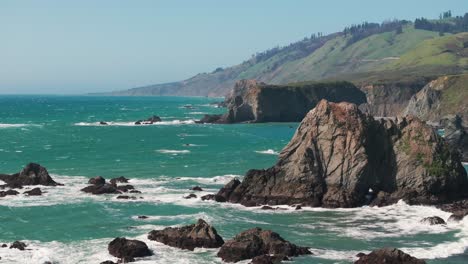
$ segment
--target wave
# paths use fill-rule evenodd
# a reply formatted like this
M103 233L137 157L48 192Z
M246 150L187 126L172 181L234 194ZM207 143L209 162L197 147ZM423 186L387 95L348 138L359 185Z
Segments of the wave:
M279 155L280 153L276 151L275 151L272 149L267 149L269 150L257 151L254 152L261 154L275 155Z
M106 124L102 124L99 122L82 122L74 123L75 126L100 126L104 127L109 126L134 126L138 127L151 126L172 125L180 125L195 124L196 120L190 119L188 120L176 120L166 121L156 122L152 124L145 124L137 125L136 126L135 121L129 122L123 122L105 121Z
M3 128L20 128L32 126L39 126L41 125L33 124L23 124L25 123L17 124L12 124L0 123L0 129Z
M165 149L156 150L158 151L158 152L166 154L186 154L191 152L188 150L173 150Z

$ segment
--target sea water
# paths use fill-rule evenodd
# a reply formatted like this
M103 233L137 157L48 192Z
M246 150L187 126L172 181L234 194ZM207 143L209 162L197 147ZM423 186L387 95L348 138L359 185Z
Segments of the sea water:
M40 187L45 192L42 196L28 197L22 194L0 198L0 243L10 243L16 240L26 241L30 250L22 251L0 247L0 263L98 263L105 260L117 260L107 253L107 244L115 237L135 238L145 241L155 254L151 257L140 259L135 263L222 263L216 256L217 249L197 249L193 252L169 247L147 239L147 233L154 229L191 224L201 217L213 225L224 239L228 240L241 231L255 227L273 230L297 245L310 247L314 255L294 258L295 263L352 263L357 253L384 247L397 247L414 256L426 259L428 263L468 263L468 219L458 223L450 222L445 226L430 226L419 223L423 217L438 216L447 220L450 214L428 206L409 206L403 202L383 208L328 209L308 208L298 211L285 205L284 210L268 211L231 204L183 198L193 186L201 186L205 191L195 193L198 197L214 192L234 177L241 178L250 168L267 168L275 163L278 153L289 142L297 127L297 123L248 124L222 125L193 123L205 114L221 113L226 110L210 104L221 99L203 98L145 97L36 96L0 96L0 173L16 173L29 162L36 162L46 167L54 180L65 185L56 187ZM117 200L115 195L94 196L80 192L90 178L99 175L108 179L124 175L136 189L141 191L136 200ZM135 120L145 119L154 115L160 116L163 121L152 125L134 125ZM146 215L148 219L139 219L138 215ZM102 120L109 125L99 125Z

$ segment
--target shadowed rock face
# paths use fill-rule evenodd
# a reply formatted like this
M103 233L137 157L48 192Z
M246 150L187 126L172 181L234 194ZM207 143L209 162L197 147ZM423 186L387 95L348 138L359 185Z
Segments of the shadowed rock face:
M7 183L7 185L12 186L33 185L37 185L54 186L61 185L53 180L48 173L47 169L38 164L34 163L30 163L20 172L12 175L8 175L0 174L0 179Z
M379 263L392 264L425 264L426 262L418 259L407 254L402 251L395 248L385 248L376 250L367 255L363 254L354 264L375 264Z
M224 244L224 240L219 236L215 228L212 227L203 220L199 219L197 223L192 225L176 228L169 227L162 230L154 230L149 233L148 239L157 241L170 246L177 247L183 249L193 250L198 247L207 248L215 248L219 247Z
M297 246L285 240L278 234L269 230L263 230L259 228L252 228L254 229L247 230L239 234L231 240L227 241L220 249L217 255L225 261L228 262L236 262L242 260L249 259L266 254L270 255L285 256L295 256L308 254L312 253L306 248Z
M230 202L251 206L266 204L274 205L281 204L303 204L311 206L336 207L355 207L371 203L377 205L387 205L403 199L410 203L435 204L466 196L468 182L465 171L461 164L458 154L450 151L445 143L430 126L413 117L408 117L395 120L375 120L371 117L361 113L356 105L348 103L333 103L322 100L314 109L310 111L301 123L290 143L282 150L276 165L266 170L249 170L242 183L230 182L217 194ZM374 193L368 193L371 187Z

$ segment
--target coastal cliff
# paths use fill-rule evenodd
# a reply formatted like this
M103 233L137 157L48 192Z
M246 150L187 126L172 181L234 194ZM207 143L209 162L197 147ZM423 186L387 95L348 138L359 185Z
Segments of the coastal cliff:
M236 83L230 94L226 99L228 109L227 113L217 118L211 119L212 123L228 123L251 122L257 123L266 122L298 122L303 119L307 112L317 104L322 99L334 102L339 102L346 101L358 104L366 103L366 99L364 93L351 83L347 82L313 82L297 83L285 85L270 85L252 80L242 80ZM206 116L205 121L210 119Z
M249 170L242 183L234 179L218 192L217 196L229 202L242 204L246 206L289 204L300 204L312 206L335 207L355 207L367 204L386 205L394 203L401 199L413 204L435 204L449 201L467 196L468 180L465 171L460 161L459 154L451 150L444 141L432 128L416 118L409 116L392 120L376 120L370 116L362 113L354 103L335 103L322 100L307 115L301 123L293 138L280 154L276 165L266 170Z

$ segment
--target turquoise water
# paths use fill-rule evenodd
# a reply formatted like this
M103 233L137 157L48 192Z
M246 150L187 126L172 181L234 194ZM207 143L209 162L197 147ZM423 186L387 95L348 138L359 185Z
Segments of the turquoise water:
M209 104L220 99L159 97L78 97L50 96L1 96L0 101L0 173L17 173L27 162L36 162L46 167L57 182L65 183L63 187L40 187L48 193L40 197L27 197L23 196L0 198L0 242L5 243L20 240L26 240L32 250L20 251L0 248L0 263L42 263L47 260L62 263L97 263L112 258L107 252L107 243L119 235L143 240L155 251L155 256L140 260L136 263L218 263L215 250L198 250L191 252L168 247L146 239L146 234L151 230L168 226L190 224L200 217L211 223L226 240L241 231L257 226L274 230L294 243L310 247L315 256L296 258L294 263L350 263L358 252L386 246L398 247L417 257L428 259L428 263L468 263L468 222L450 223L446 226L427 226L419 224L421 217L437 215L447 220L449 214L431 207L409 206L403 203L383 208L336 209L332 210L307 208L303 211L285 210L271 212L229 204L220 204L193 199L187 200L181 197L190 193L189 188L199 184L206 190L198 196L213 192L234 177L241 177L249 168L267 168L275 163L277 153L287 144L297 127L296 123L274 124L199 125L192 122L206 113L220 113L224 111ZM143 193L133 201L116 200L115 195L93 196L80 192L89 178L98 175L108 178L122 176L132 179L130 183ZM147 126L135 126L132 122L158 114L163 119L163 123ZM137 215L148 215L148 220L137 219ZM108 126L99 126L98 121L110 122Z

